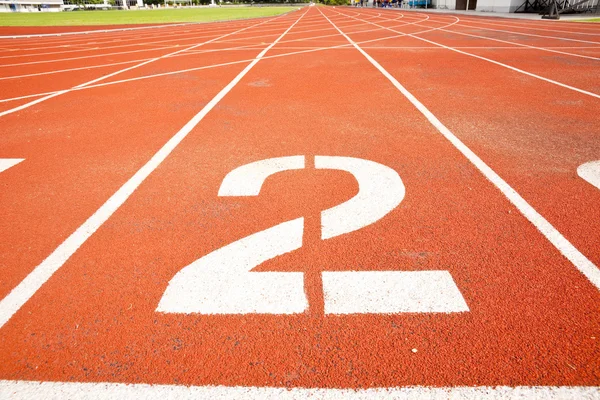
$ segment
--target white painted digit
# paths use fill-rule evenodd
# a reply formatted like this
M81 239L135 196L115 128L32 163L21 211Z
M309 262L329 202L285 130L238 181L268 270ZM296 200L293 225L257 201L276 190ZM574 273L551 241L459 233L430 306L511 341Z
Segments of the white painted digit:
M301 272L250 272L253 268L268 260L300 248L302 244L304 218L298 218L243 238L210 253L179 271L170 282L156 310L167 313L235 314L259 313L268 314L291 314L306 311L308 304L304 289L304 278ZM470 311L448 271L346 271L342 272L322 272L326 314L425 312L461 312ZM331 169L347 171L357 179L359 191L352 199L322 212L322 239L328 239L360 229L379 220L399 205L405 194L405 188L396 170L375 162L351 157L315 156L316 169ZM290 156L257 161L234 169L224 179L219 191L219 196L257 196L265 180L274 173L305 168L304 156Z
M327 239L360 229L379 220L400 204L405 194L405 188L397 172L387 166L368 160L347 157L315 156L315 165L316 169L330 169L347 171L355 177L359 186L359 191L352 199L322 212L321 216L322 230L322 239Z
M248 272L253 268L268 260L301 247L303 234L303 218L298 218L246 237L221 248L201 258L178 272L170 282L158 306L157 311L172 313L231 314L263 313L268 314L290 314L303 312L308 305L303 286L303 274L299 272Z
M326 314L405 313L445 313L470 311L466 303L448 271L345 271L341 272L322 272Z
M580 165L577 170L578 175L592 185L599 189L600 189L600 160L596 161L593 161Z
M460 312L469 311L468 307L450 274L446 271L345 271L341 272L322 272L325 314L335 314L425 312ZM401 179L395 170L375 162L357 158L316 156L314 166L318 169L335 169L350 172L357 180L360 190L354 197L343 203L322 212L322 239L327 239L357 230L378 221L400 204L405 195L405 188Z
M234 314L260 313L269 314L290 314L304 312L308 306L302 273L250 272L255 267L268 260L302 247L303 229L304 218L299 218L256 233L225 246L201 258L178 272L170 282L158 306L157 311L169 313ZM247 164L237 168L226 175L218 192L218 196L255 196L259 194L263 183L269 176L282 171L304 168L304 156L291 156L263 160Z
M270 176L281 171L302 169L306 166L304 156L290 156L286 157L272 158L251 163L239 167L227 174L222 183L217 196L254 196L258 195L264 182Z
M2 172L16 165L24 160L25 159L0 159L0 172Z

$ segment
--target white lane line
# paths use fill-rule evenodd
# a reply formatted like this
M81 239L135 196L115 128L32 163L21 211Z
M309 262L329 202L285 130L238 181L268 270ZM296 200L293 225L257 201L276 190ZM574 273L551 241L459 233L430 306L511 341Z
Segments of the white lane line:
M0 329L37 291L78 249L131 195L158 166L162 163L181 142L202 120L237 84L264 56L283 37L299 22L306 13L305 12L273 42L258 54L254 60L249 64L189 121L139 170L122 186L90 217L43 261L0 302Z
M491 182L502 192L505 196L557 249L562 254L598 289L600 289L600 270L541 215L520 195L505 181L459 139L413 95L405 88L394 77L347 35L338 29L340 33L408 99L427 119L455 148L459 151ZM330 22L337 29L336 25L323 14Z
M20 58L27 59L42 56L58 55L74 53L96 52L99 54L94 54L93 56L97 57L103 54L97 52L118 48L139 46L139 44L135 44L115 46L97 47L99 46L83 49L79 48L71 50L67 50L52 52L41 53L25 54L16 54L8 56L0 56L0 59L10 61L10 59ZM2 67L6 67L39 63L48 62L55 62L61 59L51 59L53 60L34 61L6 64L1 64ZM164 48L180 47L180 45L174 44L161 47ZM144 49L150 51L153 49Z
M0 68L4 68L29 65L45 64L52 63L78 60L103 57L114 56L144 52L149 52L167 49L171 49L178 46L172 45L167 46L154 48L152 49L142 49L120 52L106 53L94 55L86 56L65 58L48 60L35 61L0 65Z
M16 165L24 160L25 159L4 159L0 158L0 172L2 172Z
M596 57L556 50L548 47L541 47L524 44L517 42L509 41L491 37L473 34L474 33L461 32L445 29L440 29L441 31L472 37L503 43L510 44L524 48L536 49L537 50L555 53L594 60L600 60L600 57ZM490 30L486 28L474 27L464 24L462 19L461 22L455 26L457 28L462 27L466 29L477 30ZM484 50L491 49L495 49L495 47L487 47L471 47L473 49L480 49ZM465 49L470 47L468 47L455 46L454 49L464 48ZM422 26L418 22L416 26ZM381 17L386 21L389 19Z
M502 43L510 44L524 48L528 48L571 56L595 60L600 60L600 57L596 57L573 53L566 52L557 50L547 47L541 47L529 45L517 42L509 41L491 37L473 34L474 33L460 32L453 30L441 29L441 31L452 33L465 36L474 37L486 40L494 41ZM464 27L465 29L486 30L490 30L485 28L473 27L464 24L462 20L460 24L456 25L456 27ZM493 49L493 47L484 47L478 48L484 50L489 49ZM455 46L455 50L456 49L461 47Z
M351 314L379 314L414 313L443 313L468 312L469 309L462 295L448 271L323 271L322 275L324 298L324 314L346 315Z
M526 71L488 58L464 51L451 47L417 36L419 33L407 34L407 36L441 47L451 51L489 62L491 63L511 70L555 85L571 90L596 98L600 99L600 94L598 94L575 87ZM401 33L391 28L387 28L378 24L370 22L370 24L384 28L393 32ZM343 15L343 14L337 13Z
M161 39L172 36L176 38L165 40L158 40L151 42L146 41L142 43L137 42L133 43L121 44L113 46L98 46L106 43L98 42L94 48L66 50L64 46L58 46L64 50L51 52L37 53L15 54L0 56L0 59L29 58L40 56L44 56L62 54L91 51L103 51L120 48L156 45L163 46L155 49L144 49L150 51L164 48L181 47L189 45L191 43L181 43L186 42L198 43L198 39L210 38L220 36L219 32L225 31L230 33L232 29L217 29L201 33L207 33L200 36L197 34L160 36ZM51 60L33 61L0 65L1 67L5 67L21 65L27 65L48 62L55 62L69 59L55 59ZM282 29L276 25L281 24L277 22L272 24L272 28L257 31L262 33L274 31L277 32ZM104 55L104 53L70 58L74 59L90 57L100 57ZM279 33L273 33L265 36L277 36ZM282 17L278 16L269 21ZM109 44L114 44L114 41L110 41ZM164 44L174 42L165 46ZM246 28L251 27L246 24ZM127 53L122 51L120 54ZM134 39L139 41L139 38Z
M84 90L147 79L183 73L213 68L238 64L252 61L252 58L242 60L197 67L161 73L157 74L147 75L104 83L70 89L74 91ZM345 48L351 48L351 44L349 44L311 48L310 50L305 50L279 54L271 56L266 56L262 58L266 59L275 58L300 54L317 51ZM0 103L38 97L60 92L58 91L47 92L34 94L4 99L0 99ZM359 43L372 43L405 36L406 34L395 35L358 42ZM459 21L457 20L441 27L427 29L416 33L423 33L454 25ZM229 48L229 50L238 49L253 49L259 45L254 44L245 46ZM283 41L279 43L298 42L315 39L311 37L312 38L296 39L289 41ZM188 52L191 54L200 54L208 52L213 52L219 50L208 50L204 51L196 51ZM382 30L382 28L376 28L371 31L377 31ZM178 56L184 56L188 53L177 55ZM325 36L334 36L339 34L337 34ZM323 37L319 35L317 38Z
M583 179L592 185L599 189L600 189L600 160L596 161L589 162L581 165L577 168L577 174Z
M144 58L114 63L94 65L60 70L54 70L29 74L0 77L0 80L6 80L46 75L82 70L107 67L111 66L129 64L149 60L149 58ZM532 46L517 44L525 47L503 46L456 46L455 49L512 50L544 50L549 51L561 49L600 49L600 46L570 46L550 47L540 48ZM177 55L176 57L219 52L226 51L239 51L254 50L263 45L257 44L243 46L201 51L192 51ZM397 50L447 50L437 46L363 46L364 49ZM322 49L324 47L317 46L277 46L281 50ZM32 97L37 97L53 93L55 91L29 95L23 97L4 99L0 101L3 102ZM600 60L600 57L594 57L559 51L553 51L553 52L580 57ZM348 49L355 50L349 45L344 45L344 47L331 47L331 49ZM300 39L282 42L285 43L308 40L312 40L312 38L307 39ZM380 28L367 31L369 32L383 30ZM441 29L440 30L454 33L458 32ZM351 32L350 34L363 32Z
M0 80L4 80L19 79L30 77L41 76L60 73L92 69L101 68L119 65L130 64L138 62L150 60L147 58L145 59L139 59L128 61L88 66L73 68L58 70L54 70L43 72L34 73L19 75L8 76L0 77ZM29 96L34 96L33 94Z
M464 21L472 23L477 23L481 24L497 26L506 27L514 29L523 29L553 32L554 33L562 33L583 35L594 36L600 36L600 33L589 33L579 32L565 31L553 29L543 29L539 28L510 25L500 23L496 23L488 21L484 21L468 18L463 18ZM541 36L544 37L553 38L557 39L559 37L549 36ZM517 32L511 31L511 33L522 34L522 32Z
M59 62L93 58L98 58L113 55L119 55L150 51L155 51L181 46L175 44L149 49L129 50L129 51L106 53L86 56L34 61L24 62L9 64L0 64L0 68L9 67ZM334 30L331 28L326 28L322 29L314 29L291 33L290 36L305 33L327 30ZM265 35L252 36L242 39L243 40L266 38L273 36L277 36L277 34L269 34ZM101 48L103 50L126 47L139 46L139 42L122 46L114 46ZM393 27L415 24L419 22L425 21L429 18L428 16L417 21L404 23ZM146 44L156 44L177 41L181 38L164 40L148 43ZM210 37L216 37L212 30L210 35L198 36L193 36L194 39ZM267 30L260 30L256 33L262 33L276 29L269 29ZM357 24L354 23L355 26L367 25L364 21ZM238 40L225 40L220 43L234 42ZM402 18L402 14L391 20L394 21ZM338 35L334 34L335 35L318 36L314 38ZM34 55L51 54L53 53L40 53ZM21 57L19 56L6 56L0 58L13 57ZM321 24L307 25L310 27ZM280 24L275 22L273 25ZM295 39L299 41L304 39ZM381 30L375 29L371 31ZM62 52L57 52L56 55Z
M594 60L600 60L600 57L595 57L579 54L550 49L551 48L533 46L510 41L503 40L464 32L459 32L452 30L442 29L442 31L466 36L479 38L498 42L502 43L513 44L522 48L527 48L539 50L549 52L561 54L570 56L584 58ZM490 47L483 47L482 50L493 49ZM463 26L462 24L457 26Z
M204 27L211 24L218 24L222 26L226 26L230 25L237 26L244 23L249 20L243 19L222 20L218 21L196 22L190 22L174 24L160 24L148 26L123 28L102 29L83 31L77 31L41 34L4 35L0 37L0 39L23 39L32 38L30 39L49 37L58 37L80 35L88 35L96 33L107 33L129 31L147 29L161 29L176 28L184 26ZM293 12L301 9L299 8L274 17L278 17L288 15ZM269 16L265 17L261 17L251 18L250 20L254 20L266 18L272 18L275 16ZM108 36L112 38L116 36Z
M122 69L76 86L69 89L62 90L24 104L2 112L0 112L0 117L22 110L45 101L63 94L68 93L76 89L85 87L120 74L140 67L164 58L196 48L215 41L241 32L254 27L259 26L279 18L279 17L272 19L268 19L260 23L246 27L204 42L158 57L156 57L138 64Z
M181 26L195 24L201 24L199 23L182 23L181 24L177 24L159 25L138 27L126 28L119 28L109 29L67 32L40 34L7 35L0 36L0 39L19 39L32 38L53 37L94 34L92 33L100 33L117 32L137 30L154 28L155 29L161 29Z
M600 60L600 57L596 57L573 53L566 52L553 49L546 47L541 47L524 44L517 42L509 41L486 36L478 35L471 33L464 32L460 32L453 30L443 29L439 29L442 31L456 34L465 36L478 38L486 40L494 41L502 43L510 44L524 48L536 49L537 50L555 53L594 60ZM456 27L465 27L463 28L468 29L489 30L484 28L477 28L471 27L462 23L463 22L461 19L461 23L456 25ZM491 49L495 49L495 47L487 47L470 47L473 49L480 49L484 50ZM461 48L469 48L456 46L452 48L458 49ZM416 26L421 26L418 22Z
M61 45L59 44L50 46L30 48L13 48L10 55L1 55L0 59L23 58L27 57L44 56L56 54L64 54L84 51L74 47L88 46L88 50L105 50L128 47L154 45L171 42L178 42L182 40L202 39L202 38L218 36L221 31L232 31L232 29L221 26L218 29L197 31L192 34L184 35L175 32L171 34L164 33L157 36L137 36L131 39L117 40L99 40L95 42L88 42L75 45L69 40L67 45ZM60 51L50 51L34 53L14 54L15 51L24 52L29 52L37 50L52 50L55 49L60 49ZM248 24L241 26L247 26Z
M600 44L600 42L578 39L574 39L570 38L553 36L532 34L530 33L517 32L513 31L481 27L476 25L471 25L463 23L461 23L461 27L462 26L485 30L490 31L506 33L517 35L533 37L537 37L545 39L550 39L575 42L591 44Z
M591 28L594 24L585 23L574 21L570 21L563 24L558 23L555 21L545 22L540 20L536 21L524 21L526 22L503 19L501 21L497 20L488 20L485 23L493 23L496 21L496 25L507 27L524 29L549 31L555 33L567 33L587 35L595 35L600 36L600 30ZM558 29L557 28L566 26L573 27L577 27L580 31L566 31ZM470 18L463 18L465 21L480 22L482 18ZM588 30L596 33L585 33L580 30ZM528 26L518 25L522 23L528 23ZM552 27L552 29L539 28L540 26L547 27L545 28Z
M497 26L503 27L507 27L519 29L518 27L513 27L512 25L508 25L500 23L496 23L488 21L484 21L481 19L473 19L467 18L463 15L461 18L461 25L468 26L480 29L493 30L510 33L527 36L533 36L551 39L571 41L581 42L588 43L600 43L600 42L588 41L584 40L553 36L541 35L530 34L522 32L514 31L504 31L490 28L486 28L474 25L467 25L464 23L474 23ZM561 33L564 31L545 29L548 31L555 33ZM452 17L454 15L438 15L439 17L444 18ZM413 11L416 15L423 14L422 12L416 12ZM536 28L528 28L526 29L541 30ZM407 18L410 18L409 14L407 14ZM590 34L582 33L581 34L588 35ZM594 36L597 34L593 34Z
M139 399L154 400L177 399L215 399L282 400L311 399L334 400L340 399L357 400L399 400L403 399L422 400L510 400L541 399L550 400L557 399L597 400L600 396L600 388L581 386L518 386L514 387L502 386L431 387L415 386L359 389L304 388L270 387L159 385L143 384L108 383L52 382L22 381L5 381L0 381L0 397L15 400L43 399L48 400L86 400L99 399L122 400Z
M256 23L257 18L250 20L240 20L233 22L219 22L199 24L192 30L189 29L182 32L182 29L176 29L166 30L171 25L165 25L161 31L144 33L139 31L136 35L123 37L123 33L105 34L100 37L95 37L85 36L80 38L70 37L59 37L42 41L34 40L25 43L21 40L19 44L21 47L9 49L12 51L28 51L67 47L74 45L88 45L92 44L96 45L132 42L141 40L146 41L158 38L174 37L178 35L185 37L184 33L190 33L190 35L198 35L208 32L215 33L219 31L226 30L230 31L234 28L238 28ZM39 46L43 44L46 46Z

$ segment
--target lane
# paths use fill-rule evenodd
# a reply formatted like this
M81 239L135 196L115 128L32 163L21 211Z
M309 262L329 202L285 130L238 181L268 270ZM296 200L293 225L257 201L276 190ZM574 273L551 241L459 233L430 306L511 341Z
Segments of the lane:
M282 18L281 16L270 19L266 19L254 25L237 30L203 42L197 43L187 47L161 55L134 65L119 69L108 74L100 76L92 80L78 84L68 89L63 90L50 94L14 108L0 112L0 117L16 112L18 112L29 107L34 106L43 102L72 91L74 89L85 87L103 81L105 81L118 75L120 76L128 72L158 61L170 56L182 53L186 51L195 49L204 45L226 37L228 37L242 33L249 29L264 25L275 20ZM11 81L6 81L11 83Z
M38 87L40 82L46 82L49 75L43 72L38 75L34 73L33 76L25 76L17 83L12 79L5 79L5 85L14 90L20 91L24 88L31 87L31 86ZM208 51L215 51L222 47L214 45L212 46L203 46L203 49L197 50L193 50L179 53L169 57L185 57L196 54L202 54ZM265 38L265 36L259 35L255 35L250 38L260 39L260 42L240 45L236 43L232 49L238 49L242 50L245 48L250 49L254 49L263 45ZM28 96L35 97L35 90L34 93L30 92L25 95L18 95L14 97L8 97L0 100L1 103L6 103L12 99L19 100ZM331 32L323 32L312 38L316 39L335 36ZM300 39L294 39L286 40L285 43L291 44L301 42L305 42L308 38L304 38ZM416 23L422 20L416 20L418 21L399 23L393 27L398 27ZM369 29L368 32L382 31L382 28L376 28L374 29ZM217 41L224 44L230 45L228 40ZM301 33L308 32L316 33L313 29L305 30ZM86 67L76 67L74 71L80 71ZM49 94L49 92L41 92L40 97ZM361 25L356 23L355 21L351 21L352 26ZM57 81L51 81L56 85L62 81L59 80ZM139 62L143 62L148 60L140 59L135 61ZM7 104L3 106L7 109L12 108ZM17 69L19 75L23 72L21 69ZM82 65L86 64L86 60L81 60ZM208 47L214 47L213 49L209 50L204 49ZM29 78L34 79L33 83L29 82ZM70 73L71 69L62 70ZM368 40L379 40L377 39L372 39L370 35ZM111 57L110 61L114 61L115 57ZM124 57L124 60L128 60L130 57ZM118 60L117 64L122 66ZM108 65L112 67L112 62ZM64 90L64 86L60 88ZM426 18L421 19L426 21ZM301 44L306 45L306 43Z
M2 120L3 131L0 157L17 158L10 155L18 154L27 160L2 174L3 185L11 190L2 195L2 225L1 262L3 279L0 283L0 293L3 298L36 266L40 263L126 180L158 150L175 131L197 112L198 105L206 103L252 60L239 64L144 81L132 81L122 85L117 93L112 86L103 86L83 91L74 91L22 111L5 116ZM299 17L288 19L290 24ZM255 49L254 57L261 52Z
M58 35L66 33L71 33L75 36L84 32L89 31L95 34L99 31L110 29L130 29L132 25L115 25L101 26L95 25L97 26L35 26L31 27L23 26L12 27L4 26L0 31L0 35L4 36L25 35L43 35L45 34ZM157 27L161 28L165 24L141 24L134 26L143 29L148 29L145 27ZM169 27L177 26L177 24L171 24Z
M319 51L298 56L264 59L237 84L129 198L0 331L0 349L8 358L0 367L0 378L84 382L134 382L198 385L352 388L414 386L597 385L599 363L597 342L599 293L497 190L357 51ZM308 311L290 315L190 315L155 312L169 281L178 271L212 251L251 234L303 216L304 222L303 247L263 263L256 271L304 272ZM469 312L344 315L324 315L322 272L349 271L448 271L469 307ZM401 203L382 219L361 229L321 241L322 211L349 199L361 189L348 172L316 169L315 155L353 157L375 161L397 171L407 191ZM269 158L305 155L306 168L274 175L265 181L257 197L218 197L221 182L230 171L245 164ZM327 8L323 11L335 22L340 17Z
M544 43L531 43L527 41L522 43L517 39L511 38L507 40L495 38L487 38L488 33L476 34L462 29L462 22L447 29L442 29L418 35L418 38L426 43L456 49L456 46L467 43L482 47L468 50L457 50L474 57L483 57L492 62L501 63L507 66L515 68L594 94L600 98L600 85L596 77L596 72L600 58L594 57L586 58L575 55L568 57L558 57L558 55L568 56L567 52L558 52L554 50L547 51L539 49L537 54L503 52L498 52L493 49L488 50L487 47L496 43L500 40L505 44L536 46L544 46ZM545 40L545 45L557 43Z
M545 34L554 34L559 33L567 37L580 38L587 36L591 39L600 36L600 29L593 24L573 22L553 22L549 23L542 21L529 21L526 27L522 22L501 20L491 21L466 17L462 19L470 23L477 24L480 26L495 26L501 29L510 28L511 31L516 31L524 33Z
M61 75L60 79L48 80L47 75L49 66L58 67L55 63L48 64L33 62L36 64L27 64L28 68L24 69L21 64L4 68L7 77L12 76L28 75L21 78L9 79L4 79L0 84L7 95L5 99L35 94L41 89L46 92L65 88L69 84L81 83L80 77L81 73L77 74ZM107 62L107 68L121 63L130 61L141 56L148 57L183 57L189 54L185 46L191 45L187 49L198 49L204 43L196 40L188 44L154 51L149 49L140 50L103 56L99 59L94 56L90 59L86 56L76 57L64 65L62 60L50 60L61 64L64 71L80 71L91 62L97 63L103 60ZM245 29L252 29L250 38L262 38L258 42L250 40L255 44L262 45L267 40L274 40L273 32L282 23L276 20L265 20L256 24L242 28L235 32ZM230 33L226 33L219 36L210 36L205 42L213 42L229 38ZM86 77L95 72L93 70L84 73ZM139 62L153 62L153 60L139 60ZM257 26L263 26L262 29L252 28ZM269 34L265 34L268 30Z
M146 32L129 28L135 32L121 31L104 33L100 32L86 35L70 35L58 37L48 37L27 39L23 38L13 39L7 38L2 40L3 45L8 48L8 52L2 56L14 56L16 51L29 51L54 49L58 51L65 50L64 46L78 45L95 46L118 44L124 45L136 43L140 44L149 41L156 41L161 38L168 39L179 37L186 38L195 35L231 29L237 29L260 22L261 17L235 21L219 21L208 23L184 24L162 24L155 30Z
M600 193L577 176L577 168L585 162L600 159L598 136L599 119L596 113L588 112L597 106L598 100L534 80L484 62L473 65L467 57L449 52L444 55L444 66L437 64L438 53L415 51L411 53L412 64L401 63L396 52L373 49L371 54L410 90L417 94L432 112L520 193L546 218L596 265L600 264L600 254L596 245L600 240L600 214L597 206ZM571 60L570 62L587 63L587 60ZM518 57L525 57L527 53L518 53ZM547 68L552 69L556 66L550 64ZM435 91L426 89L435 86Z

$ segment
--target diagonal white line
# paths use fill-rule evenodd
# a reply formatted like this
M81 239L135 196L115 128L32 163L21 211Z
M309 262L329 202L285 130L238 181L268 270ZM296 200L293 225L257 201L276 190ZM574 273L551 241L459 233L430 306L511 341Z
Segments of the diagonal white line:
M474 37L497 42L510 44L521 47L533 49L576 57L589 59L594 60L600 60L600 57L595 57L561 51L553 49L546 47L541 47L529 45L522 43L511 41L504 40L487 36L478 35L471 33L463 32L459 32L455 30L443 29L439 29L442 31L470 37ZM462 27L467 29L490 30L486 28L477 28L466 25L461 20L461 24L456 25L456 27ZM492 47L481 47L481 49L489 49ZM389 19L381 17L387 22ZM422 26L418 23L416 23L417 26Z
M2 112L0 112L0 117L22 110L50 99L72 91L76 89L85 87L120 74L140 67L159 60L196 48L215 41L241 32L246 30L276 20L282 16L279 16L275 18L266 20L260 23L246 27L210 40L173 52L166 54L114 72L76 86L69 89L62 90L24 104Z
M482 60L514 71L567 89L571 90L593 97L600 99L600 94L593 93L582 89L565 84L518 68L481 56L451 47L435 42L413 34L407 34L407 36L444 48L448 50ZM385 27L376 23L368 22L368 23L388 30L392 32L401 33L394 29ZM361 19L349 16L350 18L354 18L360 21ZM345 14L337 13L346 16Z
M145 180L172 152L202 120L237 84L264 56L282 38L298 23L307 12L305 12L273 42L263 50L230 82L168 141L163 147L122 186L91 216L73 233L62 243L4 298L0 302L0 329L37 291L77 250L88 239L93 235Z
M244 59L229 62L190 68L149 75L142 75L142 76L81 87L70 89L73 91L83 90L146 79L183 73L224 66L232 65L251 61L251 59ZM341 45L336 45L312 48L312 49L274 55L263 57L266 59L300 54L317 51L346 48L350 48L352 44L345 44ZM59 92L59 91L48 92L33 94L10 98L0 99L0 103L8 102L30 98L43 96ZM360 43L372 43L400 37L408 35L405 33L401 33L393 35L359 42ZM283 41L281 43L299 42L338 35L336 32L335 34ZM431 28L414 33L419 34L437 30L454 25L459 21L456 19L452 22L439 27ZM231 48L229 49L256 49L257 44L250 45ZM378 28L367 31L353 32L351 33L364 33L384 30L389 28ZM412 23L400 25L404 26L426 21L426 19ZM202 51L193 51L188 54L202 54ZM216 50L208 50L207 52L218 51ZM182 54L177 55L182 57Z
M600 270L572 244L551 224L505 181L459 139L432 113L394 77L355 42L338 28L328 17L323 14L326 19L374 66L410 101L445 138L459 151L492 183L501 191L504 195L542 234L564 256L598 289L600 289Z

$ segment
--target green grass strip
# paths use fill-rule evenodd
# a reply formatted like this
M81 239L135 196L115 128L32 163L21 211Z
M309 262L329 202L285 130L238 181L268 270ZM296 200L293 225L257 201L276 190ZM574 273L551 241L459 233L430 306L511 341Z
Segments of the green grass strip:
M297 9L296 7L216 7L214 8L194 8L172 9L89 11L43 12L31 13L24 12L12 13L0 13L0 26L66 26L99 25L148 24L194 22L204 22L239 19L273 16Z

